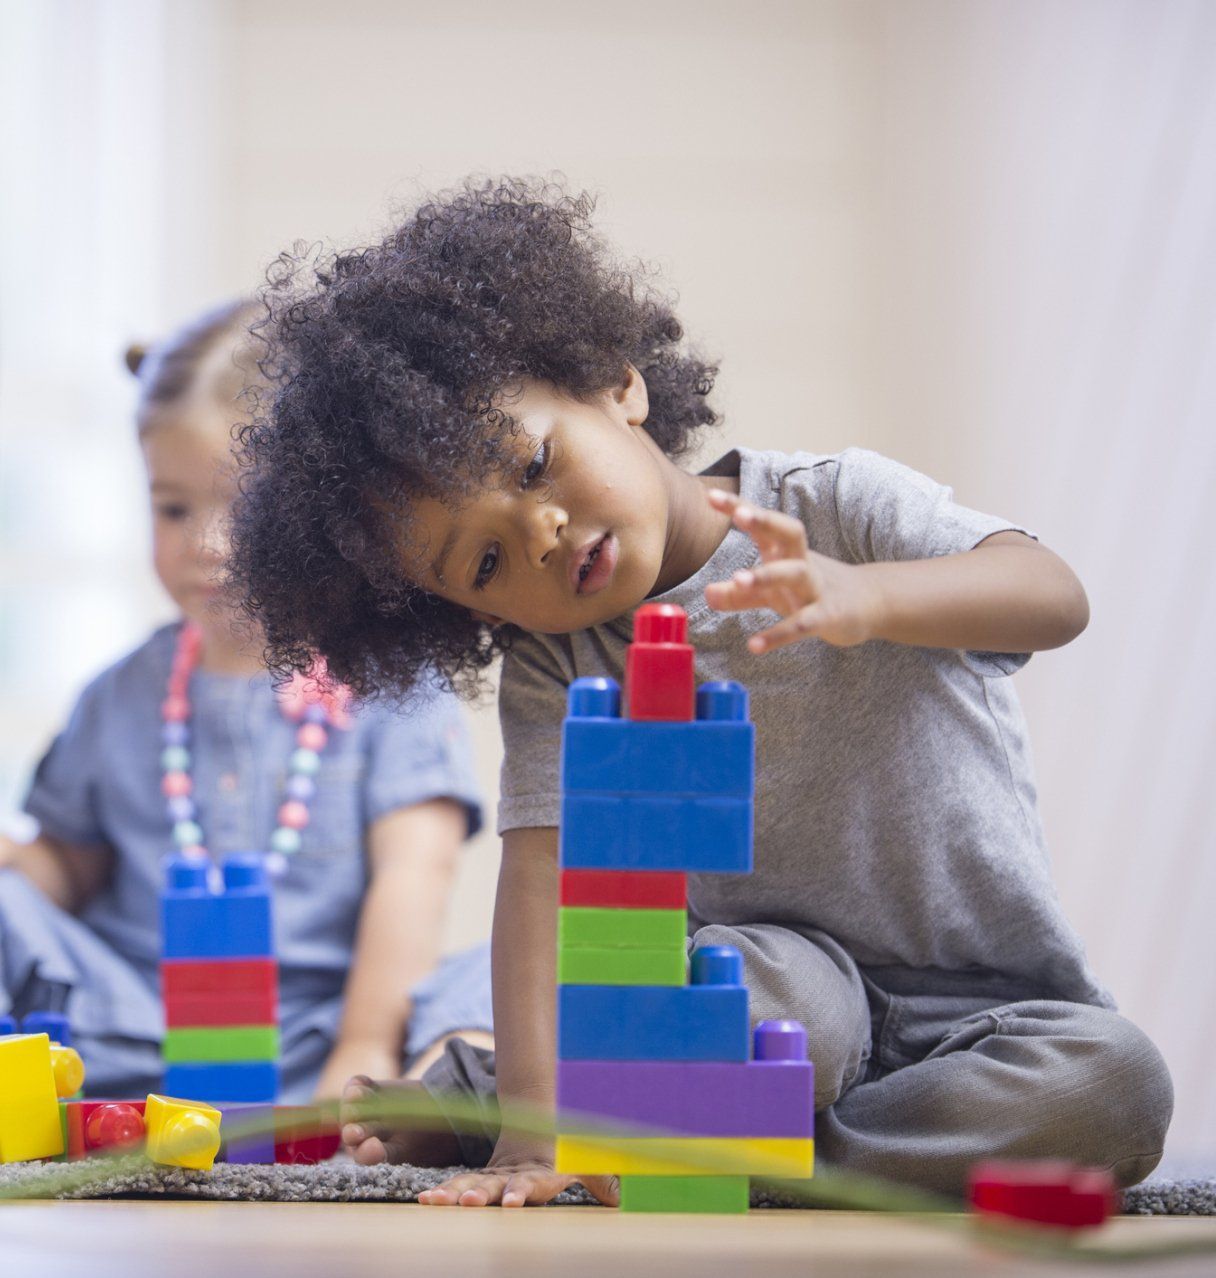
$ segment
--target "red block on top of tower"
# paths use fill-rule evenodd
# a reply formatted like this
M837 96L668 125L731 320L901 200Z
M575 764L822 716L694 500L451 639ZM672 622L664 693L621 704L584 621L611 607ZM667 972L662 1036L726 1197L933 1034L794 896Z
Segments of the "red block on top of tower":
M673 604L646 604L637 611L634 618L634 639L627 651L625 674L625 715L632 720L687 721L693 719L695 702L694 650L687 640L687 618L683 609Z

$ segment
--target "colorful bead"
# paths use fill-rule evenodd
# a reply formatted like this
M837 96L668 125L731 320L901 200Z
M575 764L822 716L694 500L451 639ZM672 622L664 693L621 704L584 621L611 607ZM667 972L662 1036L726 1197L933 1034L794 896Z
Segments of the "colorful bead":
M192 860L208 860L208 855L206 848L200 844L192 844L180 848L180 855Z
M315 795L316 785L311 777L301 774L295 774L288 777L284 789L288 798L303 802L307 802Z
M196 806L192 798L187 795L170 797L165 807L172 822L193 820L196 814Z
M191 756L189 750L179 745L165 747L161 755L161 765L163 770L167 772L183 772L189 769L191 765Z
M299 747L318 752L324 748L328 740L328 734L323 726L317 723L306 722L297 730L296 741Z
M318 754L311 749L297 748L291 755L289 761L289 767L291 771L309 776L315 776L320 766L320 759Z
M187 746L190 739L190 730L187 723L175 721L164 723L162 727L162 740L166 746Z
M196 821L188 820L176 822L173 828L173 838L175 843L182 848L193 845L203 844L203 832L200 825Z
M170 722L183 722L189 718L190 708L189 701L185 697L169 695L161 704L161 714L163 719Z
M162 780L162 792L167 798L171 798L189 795L192 790L192 780L189 774L181 771L166 772Z
M279 809L277 818L280 826L296 830L302 830L309 824L309 809L304 803L297 801L287 801Z
M290 856L299 851L302 841L300 833L296 830L284 827L279 827L273 832L270 842L271 849L275 852Z

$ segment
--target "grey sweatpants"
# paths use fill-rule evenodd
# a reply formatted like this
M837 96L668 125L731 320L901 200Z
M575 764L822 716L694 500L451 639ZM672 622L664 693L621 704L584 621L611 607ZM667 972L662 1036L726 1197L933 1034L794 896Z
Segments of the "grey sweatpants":
M1050 999L998 974L897 968L861 969L836 941L821 932L764 924L702 927L693 938L694 945L732 945L743 954L753 1022L789 1016L805 1024L816 1077L816 1153L824 1162L952 1194L962 1193L969 1167L980 1159L1053 1157L1111 1169L1121 1186L1134 1184L1149 1174L1160 1159L1173 1105L1172 1085L1163 1057L1142 1031L1111 1009ZM453 1091L483 1102L494 1092L493 1055L457 1042L428 1072L423 1083L438 1100ZM496 1134L490 1109L480 1131L459 1133L466 1163L480 1167L488 1160Z

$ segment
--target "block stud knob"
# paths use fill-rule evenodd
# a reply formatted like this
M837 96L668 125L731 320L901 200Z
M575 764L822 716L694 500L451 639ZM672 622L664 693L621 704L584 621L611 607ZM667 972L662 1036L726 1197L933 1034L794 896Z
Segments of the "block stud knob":
M582 718L620 718L620 689L616 681L606 677L582 677L571 683L568 693L568 716Z
M208 1166L219 1152L220 1144L219 1124L202 1112L190 1110L173 1115L167 1119L161 1133L161 1150L167 1157L178 1165L189 1167Z
M268 889L269 881L263 857L255 853L235 853L228 856L223 863L223 883L226 890Z
M61 1099L67 1099L76 1095L82 1088L85 1076L85 1068L82 1059L75 1049L57 1044L51 1044L50 1049L52 1071L57 1096Z
M172 855L164 860L167 890L178 892L190 892L205 893L209 891L209 862L201 859Z
M99 1106L92 1111L85 1126L85 1137L90 1147L97 1149L124 1149L133 1147L142 1142L145 1132L144 1118L134 1106L123 1103L110 1103Z
M743 984L743 962L741 954L736 948L728 946L703 946L694 950L691 957L691 984L696 985L726 985L737 986Z
M655 644L659 643L684 644L687 640L687 617L685 611L676 604L646 604L635 612L633 636L634 642Z
M698 720L725 721L747 721L749 702L747 689L735 681L711 681L701 685L697 692L696 703L696 716Z
M65 1013L49 1011L36 1011L28 1014L22 1019L22 1032L26 1034L46 1033L51 1042L70 1048L72 1043L69 1020Z
M782 1061L803 1062L807 1061L807 1037L805 1029L800 1022L788 1019L762 1021L754 1030L754 1059L758 1061Z

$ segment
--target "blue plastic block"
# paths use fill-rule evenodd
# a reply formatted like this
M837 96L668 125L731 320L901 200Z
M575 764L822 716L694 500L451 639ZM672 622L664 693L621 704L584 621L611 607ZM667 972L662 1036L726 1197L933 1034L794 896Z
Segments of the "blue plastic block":
M46 1033L51 1041L67 1047L72 1045L72 1040L69 1019L63 1012L37 1011L24 1015L21 1033L28 1034Z
M565 985L558 988L558 1056L564 1060L614 1060L747 1061L751 1049L747 989L741 986L628 987Z
M273 1103L277 1097L279 1082L279 1066L273 1062L240 1062L242 1063L172 1064L166 1067L162 1086L163 1094L174 1098L198 1100L213 1104L223 1102Z
M603 794L651 793L751 799L754 788L754 726L750 722L730 721L657 722L568 717L563 724L561 779L562 793L587 792Z
M210 958L273 957L270 893L264 864L257 856L232 856L223 864L223 891L211 891L208 863L188 858L170 858L167 864L167 885L161 897L163 953L165 959Z
M749 873L753 866L753 806L750 798L717 798L651 794L612 795L577 793L563 795L559 831L560 858L562 867L631 870Z
M10 1035L14 1035L18 1033L18 1024L15 1018L9 1015L0 1016L0 1037Z

